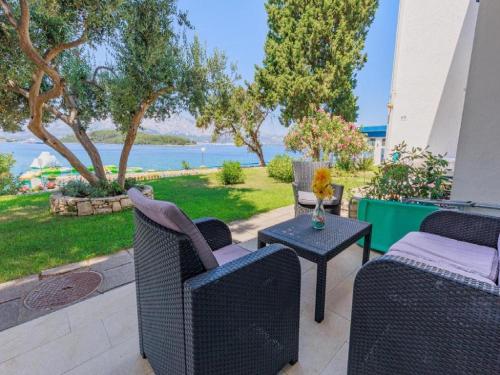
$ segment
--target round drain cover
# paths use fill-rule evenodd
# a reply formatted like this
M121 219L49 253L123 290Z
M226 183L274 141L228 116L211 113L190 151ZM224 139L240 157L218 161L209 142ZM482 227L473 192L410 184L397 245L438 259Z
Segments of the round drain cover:
M86 271L82 272L77 272L57 277L42 283L29 293L24 300L26 307L33 309L48 309L61 306L72 303L89 295L96 290L102 280L101 274L93 271Z

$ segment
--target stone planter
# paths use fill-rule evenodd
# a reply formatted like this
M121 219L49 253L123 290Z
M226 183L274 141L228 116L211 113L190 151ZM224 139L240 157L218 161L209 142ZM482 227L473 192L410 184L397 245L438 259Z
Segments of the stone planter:
M60 192L56 192L50 196L50 213L63 216L85 216L101 214L108 214L114 212L118 212L133 206L131 201L126 194L112 197L92 198L81 198L65 196ZM145 186L143 190L144 196L154 199L152 186Z

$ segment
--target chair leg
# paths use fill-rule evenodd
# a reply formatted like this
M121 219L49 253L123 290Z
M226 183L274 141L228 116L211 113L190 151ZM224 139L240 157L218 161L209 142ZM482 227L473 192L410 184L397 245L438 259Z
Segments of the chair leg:
M298 359L294 359L290 361L289 362L289 363L291 366L295 365L298 361Z

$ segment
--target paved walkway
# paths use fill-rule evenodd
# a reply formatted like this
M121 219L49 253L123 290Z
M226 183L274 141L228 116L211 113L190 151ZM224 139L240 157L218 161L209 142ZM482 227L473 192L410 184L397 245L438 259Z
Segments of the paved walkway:
M107 374L154 374L147 360L139 356L135 288L135 282L126 285L7 330L0 333L0 374L12 375ZM325 319L320 325L314 321L314 306L316 265L301 259L302 271L299 363L285 367L281 374L294 375L298 374L345 375L347 371L348 348L353 280L361 264L362 249L354 245L329 262L328 270Z
M96 291L84 299L94 297L116 288L130 283L135 280L133 259L133 249L128 249L109 256L95 258L85 261L71 264L44 271L40 274L9 282L0 285L0 331L53 312L61 308L34 310L27 308L23 302L28 293L36 288L41 284L55 277L72 272L80 272L89 270L99 272L104 279ZM293 215L293 206L288 206L265 213L256 215L248 220L237 221L230 224L234 242L246 242L256 236L258 230L285 220Z

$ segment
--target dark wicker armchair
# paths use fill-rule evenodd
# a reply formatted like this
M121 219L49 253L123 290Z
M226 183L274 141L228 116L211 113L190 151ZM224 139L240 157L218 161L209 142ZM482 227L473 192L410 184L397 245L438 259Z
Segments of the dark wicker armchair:
M312 182L315 170L322 167L330 168L331 164L328 162L295 161L294 161L293 160L294 182L292 183L295 201L295 216L309 213L315 208L315 200L314 196L302 198L301 195L302 192L308 193L312 193ZM329 203L324 205L326 211L332 214L340 215L343 192L344 188L342 185L332 184L334 191L334 199Z
M359 272L355 280L353 301L348 374L500 374L500 290L497 284L480 281L403 257L386 255L366 264ZM422 223L420 231L434 234L456 240L497 249L500 230L500 218L446 211L439 211L428 216Z
M275 374L288 363L295 363L298 359L298 350L300 287L300 265L296 254L291 250L280 245L272 245L207 271L202 264L190 239L185 235L168 229L152 220L136 208L134 251L137 293L140 346L141 355L148 359L156 374L204 374ZM203 219L194 222L214 251L231 244L232 240L230 231L224 223L215 219Z

